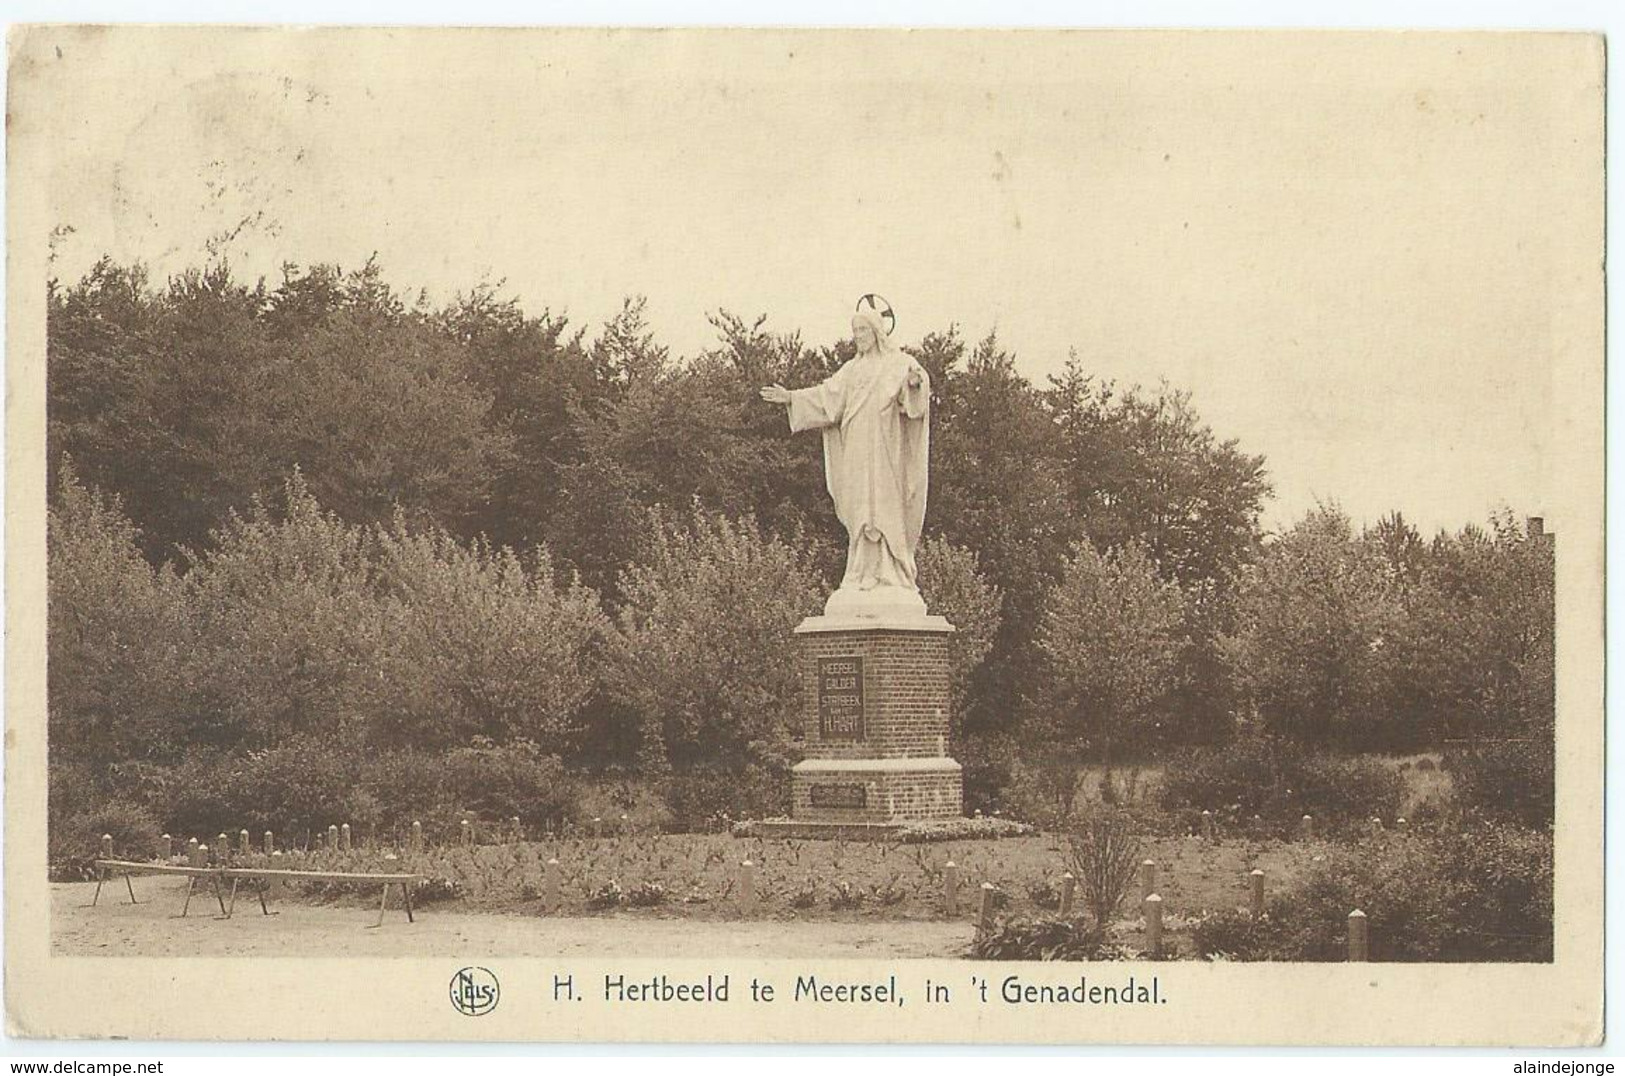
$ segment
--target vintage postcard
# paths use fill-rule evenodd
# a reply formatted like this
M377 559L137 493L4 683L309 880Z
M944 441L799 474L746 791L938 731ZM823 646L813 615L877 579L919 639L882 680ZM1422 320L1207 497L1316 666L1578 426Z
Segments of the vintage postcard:
M20 27L8 34L5 1010L14 1036L157 1039L1584 1045L1601 1040L1603 999L1603 38L1582 33Z

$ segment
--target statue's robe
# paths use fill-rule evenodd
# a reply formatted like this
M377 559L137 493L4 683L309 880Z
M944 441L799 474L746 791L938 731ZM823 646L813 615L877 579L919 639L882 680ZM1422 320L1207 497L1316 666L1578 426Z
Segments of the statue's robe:
M820 385L792 391L788 409L791 430L822 429L826 480L838 517L849 534L849 553L841 589L898 586L917 592L915 557L923 525L928 479L930 383L928 375L918 362L894 347L855 356Z

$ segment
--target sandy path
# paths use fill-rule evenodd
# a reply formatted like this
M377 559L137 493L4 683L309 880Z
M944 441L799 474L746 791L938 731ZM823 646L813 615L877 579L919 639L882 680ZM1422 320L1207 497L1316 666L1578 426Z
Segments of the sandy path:
M963 955L971 939L972 925L958 922L887 922L699 921L618 916L562 919L430 909L419 910L415 924L408 924L398 908L398 890L382 929L367 929L377 921L377 908L314 906L273 899L274 917L263 916L253 894L240 894L232 920L217 920L218 904L201 890L193 897L188 918L178 918L186 889L183 881L150 877L134 879L140 904L131 906L122 883L108 883L96 908L88 907L94 884L52 884L53 949L67 955L146 956L437 956L471 954L508 956L769 957L951 957Z

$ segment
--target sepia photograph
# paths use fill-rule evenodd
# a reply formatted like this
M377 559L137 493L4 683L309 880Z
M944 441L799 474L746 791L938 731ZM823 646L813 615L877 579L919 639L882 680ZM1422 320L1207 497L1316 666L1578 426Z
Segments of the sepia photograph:
M8 37L7 1011L14 1036L828 1041L1144 1041L1587 1045L1602 1033L1603 38L1583 34L17 26ZM318 1014L276 986L319 967L358 1000ZM201 1008L143 985L185 966L218 986Z

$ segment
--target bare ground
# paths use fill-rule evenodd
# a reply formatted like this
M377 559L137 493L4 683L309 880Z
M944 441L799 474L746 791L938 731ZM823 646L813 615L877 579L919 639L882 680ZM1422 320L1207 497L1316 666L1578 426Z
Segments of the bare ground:
M974 931L967 921L784 922L633 918L549 918L432 907L416 910L416 923L407 924L396 890L382 928L371 929L378 916L376 905L319 906L272 899L273 916L266 917L251 893L238 897L233 919L221 919L215 897L198 890L186 918L180 918L186 883L170 878L145 877L133 880L140 903L132 906L122 882L109 882L95 907L88 906L96 887L91 883L52 884L53 949L59 954L85 956L367 956L371 957L480 956L549 957L553 956L908 958L964 956Z

